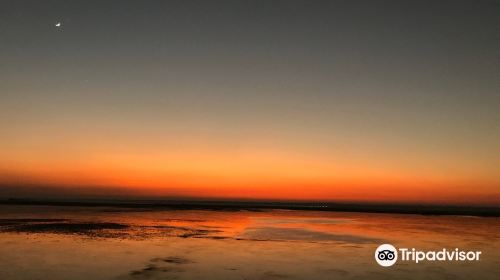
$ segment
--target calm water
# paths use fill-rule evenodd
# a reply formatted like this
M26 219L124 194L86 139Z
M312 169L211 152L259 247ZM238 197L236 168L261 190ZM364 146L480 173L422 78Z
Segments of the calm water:
M500 274L500 219L456 216L433 216L291 211L235 212L215 211L144 211L110 208L0 206L0 279L213 279L367 279L497 279ZM381 243L390 243L396 246L429 250L439 250L443 248L482 251L481 260L476 262L423 262L418 264L402 262L387 268L380 267L374 260L374 251Z

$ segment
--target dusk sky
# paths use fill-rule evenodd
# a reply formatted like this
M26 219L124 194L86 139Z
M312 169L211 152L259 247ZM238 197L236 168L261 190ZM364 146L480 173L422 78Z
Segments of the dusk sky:
M479 204L500 205L500 1L127 1L3 1L0 10L0 197L116 196L257 199Z

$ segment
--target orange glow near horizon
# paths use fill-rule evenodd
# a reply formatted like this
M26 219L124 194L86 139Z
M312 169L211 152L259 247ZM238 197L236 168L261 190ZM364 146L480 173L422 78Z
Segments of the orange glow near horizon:
M441 175L436 172L413 174L402 168L373 168L369 163L354 165L345 164L340 165L316 158L292 157L288 154L264 153L235 154L218 152L213 154L176 154L148 156L121 155L69 163L69 159L62 157L45 160L43 164L36 160L20 162L11 161L9 167L3 166L2 170L6 170L0 180L3 184L28 185L52 186L60 191L77 195L117 195L137 197L174 197L220 199L252 199L376 202L415 203L483 204L499 204L500 198L495 182L467 180L467 177Z
M387 10L377 5L332 4L328 1L304 1L288 5L272 1L218 6L210 1L194 5L177 3L142 4L134 0L130 7L123 3L118 12L109 13L99 5L20 5L10 5L0 18L1 39L9 43L0 46L0 200L11 197L121 196L163 198L306 200L485 205L500 205L500 78L497 4L481 4L467 13L461 5L413 9L394 6ZM58 15L67 15L67 24L61 19Z

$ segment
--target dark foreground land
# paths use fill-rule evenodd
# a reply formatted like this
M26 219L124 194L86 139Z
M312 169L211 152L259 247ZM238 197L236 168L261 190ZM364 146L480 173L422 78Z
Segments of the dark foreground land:
M350 203L292 202L265 202L243 201L199 201L177 200L65 200L47 200L25 199L0 199L0 205L35 205L58 206L101 207L116 207L136 209L181 210L212 210L235 211L241 210L258 211L273 209L294 210L304 210L346 212L379 213L408 214L433 215L460 215L490 217L500 217L500 206L469 206L435 205L397 204L360 204Z

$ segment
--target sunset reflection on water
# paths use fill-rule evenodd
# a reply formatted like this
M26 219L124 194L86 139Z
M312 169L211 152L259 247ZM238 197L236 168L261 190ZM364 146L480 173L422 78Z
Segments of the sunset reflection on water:
M500 269L500 219L462 216L435 216L277 210L267 211L211 211L173 210L169 211L105 208L2 206L0 210L0 279L360 279L369 277L377 279L398 278L425 279L496 279ZM395 246L428 250L451 249L482 250L482 259L477 262L425 262L419 263L401 262L390 268L379 267L373 258L375 248L382 243L389 243Z

